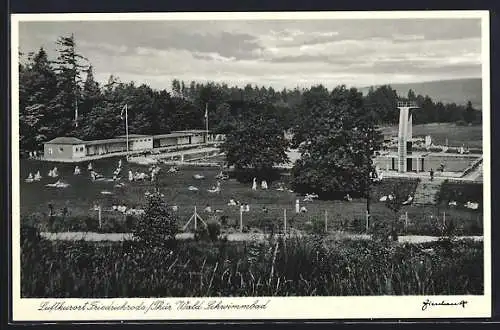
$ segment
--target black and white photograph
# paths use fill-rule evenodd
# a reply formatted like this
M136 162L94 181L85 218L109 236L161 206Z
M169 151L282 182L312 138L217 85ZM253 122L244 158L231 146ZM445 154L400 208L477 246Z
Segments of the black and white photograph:
M488 12L452 12L277 13L131 14L52 14L12 15L13 302L15 315L21 319L195 319L451 317L489 316L491 312L489 94L489 33Z

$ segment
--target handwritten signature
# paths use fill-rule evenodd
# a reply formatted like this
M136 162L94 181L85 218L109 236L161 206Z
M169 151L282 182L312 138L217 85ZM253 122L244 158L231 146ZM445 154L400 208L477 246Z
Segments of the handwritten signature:
M443 301L438 302L434 302L428 299L426 299L423 303L422 307L422 311L424 311L430 306L461 306L463 309L468 303L468 301L464 300L457 302L448 302L443 300Z

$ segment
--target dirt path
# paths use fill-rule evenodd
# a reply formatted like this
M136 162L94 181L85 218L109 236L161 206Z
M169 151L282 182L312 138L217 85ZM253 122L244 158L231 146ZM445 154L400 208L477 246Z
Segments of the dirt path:
M132 238L132 233L107 233L85 232L60 232L58 233L42 232L41 237L51 240L68 240L103 241L112 241L117 242ZM267 238L267 234L255 233L234 233L226 235L229 241L261 241ZM407 235L409 236L399 236L398 241L401 243L412 243L416 244L421 243L437 241L440 237L428 236ZM333 235L340 238L357 239L370 239L370 235L364 234L357 234L337 233ZM177 239L189 239L195 236L191 233L181 233L176 236ZM458 239L471 239L477 241L482 241L484 236L462 236Z

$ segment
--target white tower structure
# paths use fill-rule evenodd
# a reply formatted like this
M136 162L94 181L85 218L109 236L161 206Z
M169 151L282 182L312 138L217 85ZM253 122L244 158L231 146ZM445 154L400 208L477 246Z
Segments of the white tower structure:
M418 108L414 102L398 102L398 108L400 111L399 123L398 144L398 172L406 172L407 166L407 157L408 153L407 146L408 141L412 139L412 116L410 112L411 108L412 109Z

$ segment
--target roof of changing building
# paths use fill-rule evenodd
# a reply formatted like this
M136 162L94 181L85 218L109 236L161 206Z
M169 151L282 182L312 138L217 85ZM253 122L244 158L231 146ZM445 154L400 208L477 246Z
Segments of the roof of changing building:
M128 137L131 138L138 138L147 137L151 137L151 135L134 134L129 134ZM119 135L121 136L117 136L117 138L126 138L126 135Z
M87 141L85 141L85 144L90 145L108 144L115 143L126 143L127 139L126 136L119 136L115 138L97 140ZM129 139L142 138L152 138L152 136L146 135L142 135L134 134L133 136L129 135Z
M71 145L80 144L84 144L87 142L74 137L58 137L46 142L49 144L62 144Z
M87 145L97 145L101 144L120 143L126 143L126 139L124 136L123 138L119 137L120 138L103 139L99 140L85 141L84 143Z
M208 132L206 130L198 129L192 129L190 130L185 130L173 131L173 133L194 133L192 134L200 133L204 133ZM210 131L209 132L210 134Z
M187 132L181 132L177 131L175 132L166 134L154 135L153 137L154 139L163 138L171 138L182 137L191 136L194 134Z

